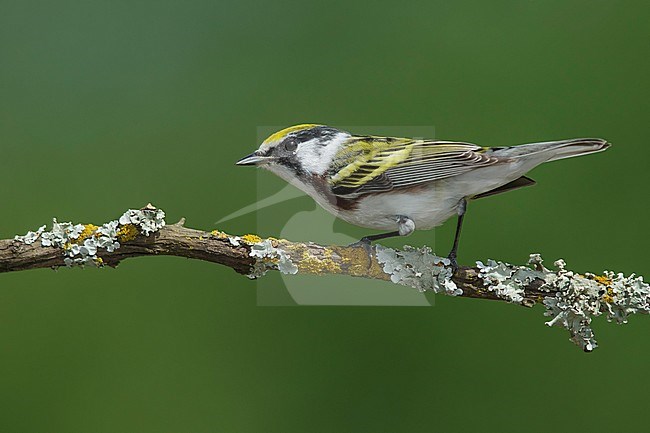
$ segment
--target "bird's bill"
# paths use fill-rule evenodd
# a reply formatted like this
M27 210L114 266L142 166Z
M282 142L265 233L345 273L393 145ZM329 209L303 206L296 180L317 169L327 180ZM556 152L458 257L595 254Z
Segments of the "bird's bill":
M259 165L271 162L272 158L264 156L256 155L258 154L253 153L239 160L236 164L237 165Z

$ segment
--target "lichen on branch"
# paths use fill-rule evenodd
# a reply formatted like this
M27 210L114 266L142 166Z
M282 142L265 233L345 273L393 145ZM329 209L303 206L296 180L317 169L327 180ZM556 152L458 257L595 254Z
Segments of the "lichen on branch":
M147 236L165 226L165 212L150 205L138 210L128 209L118 220L109 221L101 226L90 224L74 224L70 222L59 223L56 218L53 219L52 230L46 231L46 225L41 226L36 232L29 231L25 236L15 236L14 240L29 245L39 240L42 247L54 247L62 250L66 266L94 264L99 267L103 266L103 259L98 256L98 252L103 249L110 254L120 247L120 243L135 239L139 233Z
M0 241L0 272L77 265L115 266L127 258L146 255L171 255L204 260L225 265L250 278L260 278L272 269L286 275L301 274L324 275L334 274L388 281L416 289L454 296L498 300L529 307L539 304L544 306L549 326L559 326L569 331L571 341L587 352L597 347L591 324L593 317L605 315L610 322L626 323L630 314L650 314L650 286L640 277L607 271L601 275L581 274L567 270L563 259L554 263L557 270L546 269L539 255L532 253L526 266L518 266L492 260L477 263L475 267L462 267L454 274L447 259L436 255L427 247L416 248L407 246L398 250L376 245L369 251L362 247L328 246L270 238L265 239L253 234L236 236L217 231L207 232L184 227L184 221L166 226L164 211L150 205L138 210L128 210L119 218L101 225L60 223L55 218L50 231L43 226L22 236Z

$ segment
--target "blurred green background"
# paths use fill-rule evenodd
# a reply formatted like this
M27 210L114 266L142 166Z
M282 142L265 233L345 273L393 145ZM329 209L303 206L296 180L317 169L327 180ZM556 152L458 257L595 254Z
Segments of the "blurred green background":
M573 270L647 273L648 157L650 3L641 1L349 2L105 1L0 1L0 238L9 238L52 220L101 223L150 202L166 210L170 223L185 215L188 226L214 230L216 220L256 200L256 172L232 164L258 146L258 126L315 122L336 125L379 125L356 133L400 132L403 125L435 126L436 137L499 145L584 136L603 136L615 145L607 153L545 165L532 172L538 186L471 204L461 245L461 263L490 257L522 264L530 252L540 252L550 262L562 256ZM0 275L0 432L234 432L497 431L646 431L650 319L636 316L623 328L598 319L594 326L601 347L591 354L582 353L563 330L546 328L540 306L532 311L502 303L437 297L434 307L257 307L256 284L223 267L179 258L149 257L126 261L116 270L42 270ZM246 233L258 226L255 212L217 227L232 233ZM314 208L313 201L303 197L274 208L275 216ZM450 247L454 223L449 222L434 232L442 254ZM337 222L334 229L354 237L368 232ZM415 245L428 244L433 234L421 231L407 241ZM284 183L268 174L268 185L278 191Z

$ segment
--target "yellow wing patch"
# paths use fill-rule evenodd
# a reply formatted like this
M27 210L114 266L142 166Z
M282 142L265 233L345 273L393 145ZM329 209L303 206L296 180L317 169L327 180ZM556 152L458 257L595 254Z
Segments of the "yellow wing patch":
M365 180L369 180L379 175L389 168L407 159L412 149L413 140L378 137L368 137L367 140L359 140L343 148L336 157L335 165L341 167L330 180L330 184L363 184L358 178L362 172ZM353 182L353 177L358 181Z
M332 164L332 174L329 182L335 194L343 194L377 191L401 187L457 175L477 167L494 163L492 159L483 154L484 148L468 143L377 137L359 137L339 151Z
M379 176L387 170L406 160L412 151L412 146L408 146L385 155L379 156L375 164L370 161L370 164L365 164L362 167L358 166L350 175L346 176L348 185L358 186L363 185L374 178ZM357 176L352 176L355 170L359 172Z

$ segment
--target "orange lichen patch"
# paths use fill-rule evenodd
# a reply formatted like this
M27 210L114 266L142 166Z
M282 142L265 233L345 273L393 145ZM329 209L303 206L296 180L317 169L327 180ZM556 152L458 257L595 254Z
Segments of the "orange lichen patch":
M606 303L613 303L615 300L615 292L611 286L612 282L612 279L606 276L595 275L591 274L587 274L586 278L590 280L595 281L600 284L606 286L606 293L602 295L601 300Z
M593 277L593 279L599 283L607 286L611 285L612 281L610 278L603 276L597 276L599 275Z
M96 231L99 227L92 224L85 224L83 230L79 235L73 242L77 244L81 244L84 240L90 237L95 234L96 234Z
M311 254L304 248L301 259L295 262L298 267L300 273L320 275L325 274L338 274L342 272L340 264L333 260L331 251L327 250L324 250L321 255L316 256Z
M328 249L335 255L339 256L342 267L345 274L353 276L360 276L387 280L391 277L384 272L380 264L375 259L370 257L364 248L356 247L329 246Z
M244 242L248 244L252 244L261 242L262 238L254 234L247 234L242 236L241 235L241 240Z
M127 242L136 238L139 232L136 226L132 224L127 224L121 226L117 231L117 237L120 242Z
M220 239L225 239L229 237L229 235L225 233L218 230L214 230L210 232L211 234L212 235Z

